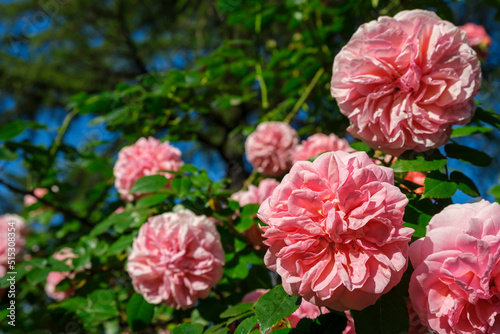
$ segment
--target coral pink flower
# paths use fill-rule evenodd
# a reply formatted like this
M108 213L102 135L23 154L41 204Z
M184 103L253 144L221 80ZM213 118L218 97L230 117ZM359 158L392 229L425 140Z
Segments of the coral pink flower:
M305 318L314 319L318 317L322 314L330 313L328 309L324 307L321 307L321 312L319 307L308 302L302 299L302 302L298 309L287 318L290 323L292 328L295 328L300 320L300 319ZM263 295L270 290L264 289L258 289L253 291L246 294L242 300L242 303L255 302Z
M414 183L423 186L414 190L415 193L419 194L423 194L425 189L424 184L426 176L425 174L421 172L417 172L413 171L414 172L408 172L404 179L410 181Z
M265 179L261 180L258 186L250 185L246 191L241 190L233 194L231 198L239 203L241 207L242 207L248 204L260 204L269 197L270 197L273 191L279 184L275 179ZM260 229L256 225L252 225L248 230L243 233L248 240L256 249L260 249L264 247L262 233Z
M331 86L332 96L336 99L340 109L351 121L349 132L370 146L389 154L397 156L407 150L423 151L441 146L449 140L453 125L468 123L474 114L475 106L473 98L478 94L481 82L481 68L476 54L472 49L464 32L449 22L440 19L435 13L421 10L399 12L394 18L383 17L362 25L347 44L335 58Z
M300 144L301 145L296 146L292 154L292 159L294 163L300 161L307 160L321 153L329 151L338 151L353 152L354 150L350 146L347 140L342 138L337 137L335 134L326 135L321 133L317 133L309 137Z
M135 144L122 148L119 153L118 158L113 171L115 178L115 186L123 199L127 201L132 201L135 195L128 193L135 182L142 177L157 174L162 174L168 178L172 178L173 174L158 172L164 170L178 171L183 164L180 150L172 146L167 142L162 143L155 138L149 137L148 139L144 138L140 138Z
M22 253L24 250L25 240L27 233L27 227L23 218L15 214L7 214L0 216L0 241L0 273L4 273L0 277L2 277L6 272L10 271L8 268L8 260L14 255L15 260L20 260L22 257ZM15 252L9 251L9 248L14 248Z
M27 208L28 207L32 205L38 201L36 197L43 198L41 197L45 196L48 192L48 189L42 188L35 188L33 191L35 197L31 195L25 195L24 198L24 204Z
M349 153L339 151L324 153L313 162L305 161L297 162L275 190L270 198L261 205L257 216L269 226L263 227L265 242L269 247L264 260L269 269L275 271L281 276L284 289L291 295L300 295L306 300L318 306L327 306L339 311L351 309L360 310L374 303L383 294L387 292L398 283L407 266L408 243L414 230L402 227L404 210L408 200L394 184L392 169L375 165L365 152Z
M45 291L48 296L58 301L62 301L70 297L74 292L73 288L69 288L63 291L57 291L56 288L57 285L66 278L74 279L76 273L66 272L50 272L47 277L47 281L45 287ZM79 257L71 251L73 250L69 248L64 248L52 256L58 261L62 261L66 260L64 263L72 268L72 259Z
M288 171L292 164L291 155L294 148L299 142L299 138L295 130L286 123L280 122L265 122L258 125L255 131L248 136L245 145L245 151L247 158L251 165L261 173L271 176L279 176Z
M492 42L492 40L482 25L477 25L473 23L468 23L459 27L459 28L466 32L467 38L469 39L471 47L476 51L481 58L486 58L489 48Z
M177 308L187 309L193 306L199 298L206 298L213 286L219 282L222 277L222 267L224 263L224 254L219 235L214 224L206 216L197 216L186 209L175 213L166 213L149 218L147 222L141 226L138 237L134 239L133 249L128 258L127 270L132 279L132 283L136 291L142 295L149 303L158 304L163 302L168 305Z
M470 204L457 204L449 206L430 220L425 238L415 241L410 247L410 259L415 269L410 280L409 293L414 309L422 323L437 333L500 333L500 204L483 201Z

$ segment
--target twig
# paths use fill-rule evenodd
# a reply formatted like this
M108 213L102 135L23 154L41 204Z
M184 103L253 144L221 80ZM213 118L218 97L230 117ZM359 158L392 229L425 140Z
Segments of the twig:
M321 67L316 73L315 75L297 102L294 106L292 110L286 117L284 121L285 123L289 123L305 102L308 97L316 85L319 80L321 76L324 72L324 68Z

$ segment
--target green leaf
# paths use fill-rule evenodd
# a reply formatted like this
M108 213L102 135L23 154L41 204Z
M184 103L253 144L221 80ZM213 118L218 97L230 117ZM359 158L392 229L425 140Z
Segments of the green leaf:
M423 198L449 198L454 195L458 187L457 183L448 180L446 176L437 172L431 172L426 178L424 184L424 191Z
M251 316L253 317L250 317L241 322L239 326L237 327L235 332L233 333L236 334L247 334L251 332L255 327L257 322L257 320L256 316Z
M260 328L263 333L267 332L272 326L282 319L288 316L297 310L300 305L297 297L289 296L280 284L259 298L256 304L255 311Z
M249 269L246 263L245 263L241 261L231 261L235 263L233 264L235 265L226 265L223 270L225 275L233 279L243 279L247 277L249 273Z
M250 310L254 307L255 303L253 302L248 302L250 303L246 303L238 304L229 308L220 315L221 318L227 318L242 314Z
M132 220L132 213L130 212L124 212L117 214L113 214L111 215L103 221L95 226L90 233L90 236L97 236L103 233L109 229L110 227L123 221L130 220Z
M466 194L472 197L480 197L480 194L478 189L474 182L471 179L461 172L457 171L453 171L450 175L450 180L458 184L458 189L465 193Z
M60 272L69 272L70 270L70 266L69 266L64 262L67 260L60 261L52 257L50 257L48 261L49 262L51 271Z
M64 309L70 311L75 311L81 309L83 309L88 303L86 298L80 297L74 297L65 300L57 304L53 304L49 305L49 309L52 308L59 308Z
M55 290L58 291L65 291L70 288L71 288L71 281L69 278L65 278L56 285Z
M180 167L180 171L191 173L193 174L199 171L198 167L194 166L196 165L188 164L186 164Z
M32 270L28 272L26 276L29 283L33 285L39 284L40 283L45 282L47 277L50 272L50 269L48 268L41 269L37 268L33 268Z
M176 177L172 179L171 186L173 190L177 193L179 197L184 197L188 195L189 195L191 186L191 180L187 177Z
M492 162L492 158L487 154L472 148L454 143L452 143L445 146L445 150L448 156L448 157L456 159L476 166L485 167L489 166Z
M17 159L18 155L14 152L4 147L0 147L0 160L12 161L16 159Z
M137 180L131 188L130 193L150 193L159 190L163 188L167 185L168 181L163 175L151 175L149 176L145 176Z
M145 208L157 205L158 204L164 202L167 197L167 194L152 194L154 195L149 195L145 197L141 198L137 201L136 207L141 208Z
M489 132L493 130L491 127L483 126L466 126L462 127L454 128L452 132L451 137L461 137L476 134Z
M129 234L131 235L126 235L122 236L116 241L111 245L108 251L108 255L114 255L124 250L130 246L132 245L134 234Z
M128 302L126 307L127 319L128 323L131 328L133 332L139 331L144 329L150 324L153 317L154 311L154 305L148 303L143 297L143 296L137 293L134 293Z
M437 170L446 165L447 161L438 150L429 150L431 151L421 152L408 151L402 154L394 163L391 167L393 168L395 172L405 172L416 171L423 172L428 171Z
M251 217L256 215L260 207L260 204L256 204L252 203L253 204L248 204L242 207L240 211L240 215L243 216L249 216Z
M409 318L404 298L399 293L396 287L391 290L391 291L381 297L375 304L360 311L352 310L351 313L353 317L357 334L392 334L396 333L407 332L409 327Z
M201 334L203 331L203 326L198 324L196 325L186 324L182 324L173 329L173 333L171 334Z
M0 128L0 140L9 140L14 138L21 134L27 127L27 122L23 120L19 119L18 119L4 125Z
M474 119L478 119L491 125L492 125L497 128L500 129L500 115L499 115L494 112L490 111L486 111L480 108L477 108L475 114Z
M351 143L350 146L354 149L358 151L361 151L368 152L372 150L374 150L364 143L360 141L357 142Z
M412 236L412 237L416 238L420 238L424 237L426 233L426 229L422 226L410 223L404 223L403 226L408 227L409 227L415 230L415 231Z
M496 185L492 187L489 191L490 194L494 196L497 201L500 199L500 185Z

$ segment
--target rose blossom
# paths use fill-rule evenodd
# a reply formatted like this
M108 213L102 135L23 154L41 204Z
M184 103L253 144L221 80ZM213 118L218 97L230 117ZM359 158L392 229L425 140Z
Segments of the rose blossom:
M476 51L481 58L486 58L488 50L492 42L492 40L482 25L477 25L473 23L468 23L458 28L462 29L465 32L470 42L471 47Z
M255 131L249 135L245 143L245 153L250 164L261 173L271 176L279 176L284 174L292 166L291 154L294 148L299 143L299 138L295 130L289 124L282 122L265 122L258 125Z
M270 246L264 260L269 269L275 271L281 276L284 289L291 295L299 295L317 306L327 306L339 311L350 309L360 310L374 303L383 294L387 292L398 283L407 266L408 243L413 229L402 227L404 210L408 200L394 184L392 169L375 165L365 152L349 153L339 151L324 153L313 162L305 161L297 162L268 199L260 207L258 217L269 226L263 227L266 246Z
M335 134L326 135L321 133L317 133L309 137L300 144L296 146L292 154L292 159L294 163L300 161L307 160L321 153L329 151L338 151L353 152L354 150L350 146L346 139L337 137Z
M24 198L24 204L27 208L28 207L32 205L38 201L36 197L43 198L48 192L48 189L42 188L35 188L33 191L35 197L31 195L25 195Z
M115 186L123 199L127 201L132 201L135 195L128 193L133 185L139 178L150 175L161 174L168 178L175 177L171 174L158 171L163 170L167 170L178 171L183 164L180 150L172 146L167 142L162 143L153 137L141 138L133 145L122 148L119 153L118 158L113 171L115 178Z
M60 282L66 278L74 279L76 273L64 272L53 272L48 273L47 280L45 287L45 291L48 296L58 301L62 301L68 298L72 295L74 291L71 287L63 291L57 291L56 287ZM72 259L79 257L71 251L73 250L69 248L64 248L53 255L54 259L61 261L67 260L64 263L72 268Z
M394 18L383 17L362 25L347 44L335 58L331 86L332 96L336 99L340 109L351 121L349 132L370 146L389 154L397 156L407 150L423 151L441 146L449 140L452 126L468 123L474 114L475 104L473 99L478 93L481 82L481 68L476 54L472 49L464 32L452 24L439 18L435 13L421 10L399 12Z
M241 190L233 194L230 198L238 202L240 205L242 207L248 204L260 204L269 197L271 196L273 190L277 187L279 183L274 179L265 179L260 181L258 187L253 185L249 185L248 190L245 191ZM263 240L262 233L258 226L252 225L249 229L243 232L243 233L248 240L256 249L260 249L264 246L262 242Z
M437 333L500 333L500 292L497 286L500 286L500 204L483 201L474 203L450 205L432 218L427 227L426 237L415 241L410 247L410 257L414 270L410 280L409 293L414 309L422 323Z
M175 213L166 213L148 218L148 222L141 226L138 237L134 239L133 249L128 258L127 270L132 279L132 283L136 291L142 295L149 303L158 304L162 302L173 307L187 309L193 306L199 298L206 298L213 286L219 282L222 277L222 267L224 263L224 254L219 235L214 224L206 216L197 216L186 209Z

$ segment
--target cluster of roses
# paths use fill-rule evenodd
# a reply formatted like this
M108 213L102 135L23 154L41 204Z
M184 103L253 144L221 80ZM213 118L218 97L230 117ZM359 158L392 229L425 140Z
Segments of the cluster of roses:
M415 270L411 276L409 308L419 316L419 324L439 333L500 333L500 292L496 286L497 280L500 288L500 205L483 201L471 204L451 205L431 219L425 237L409 245L413 230L402 226L407 197L394 185L393 170L377 164L363 152L354 152L346 140L333 135L315 134L299 144L299 137L292 127L282 122L261 123L247 139L245 149L248 161L259 172L270 177L278 177L288 172L280 182L270 178L231 196L241 204L261 203L258 216L266 225L261 228L254 227L245 234L254 245L267 248L264 260L267 267L281 276L284 289L291 295L303 296L302 307L288 319L294 325L304 316L314 318L320 314L318 307L327 307L339 311L360 310L374 303L397 284L408 267L408 255ZM475 106L473 98L478 94L481 82L480 62L471 44L478 29L467 25L470 42L465 32L431 12L414 9L362 25L334 60L331 92L341 111L352 121L348 131L374 149L395 157L408 150L423 151L441 146L449 140L452 126L467 124L472 118ZM181 309L193 307L199 298L205 298L222 277L224 253L215 224L211 219L183 210L151 217L140 229L128 259L127 269L135 289L150 303L163 303ZM167 171L178 171L182 163L181 152L167 142L163 143L153 138L141 138L133 145L122 149L114 169L115 185L124 201L132 201L139 196L129 192L135 181L144 176L158 174L173 178ZM254 301L266 291L258 290L247 295L243 301ZM475 46L484 53L491 41L483 38ZM49 291L55 299L64 299L67 294ZM73 257L70 251L65 251L58 257L62 260ZM352 320L345 332L354 333ZM324 152L312 162L306 160Z

